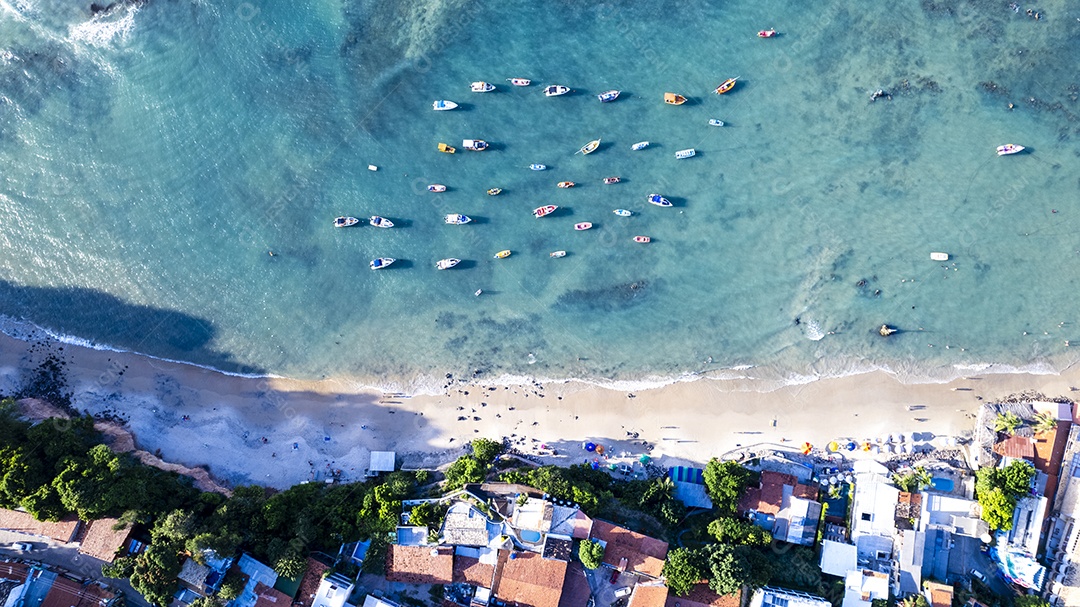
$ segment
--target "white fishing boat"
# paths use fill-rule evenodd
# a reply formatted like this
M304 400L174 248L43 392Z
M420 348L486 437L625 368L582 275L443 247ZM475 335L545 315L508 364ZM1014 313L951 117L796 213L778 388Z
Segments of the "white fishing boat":
M652 194L647 197L648 202L655 205L663 207L672 207L673 205L669 200L665 198L658 194Z
M934 261L949 261L949 254L942 252L930 252L930 259Z
M646 148L650 145L650 141L644 141L633 144L630 148L634 151L642 150Z
M471 139L465 139L462 143L462 147L467 150L474 151L482 151L488 148L489 144L485 140Z
M722 120L716 119L709 119L708 124L711 126L721 127L725 126L725 124Z
M594 225L590 222L582 222L575 224L574 229L578 231L583 231L591 229Z
M359 219L352 217L347 217L344 216L335 218L334 223L334 227L340 228L349 227L355 225L359 222Z
M531 85L531 80L522 78L509 78L508 81L510 81L512 85L517 86L523 87Z
M461 214L447 214L444 219L446 224L457 225L463 225L468 223L472 220L468 216Z
M431 184L427 186L427 190L431 192L438 193L444 192L448 189L445 185L441 184Z
M481 81L478 81L471 83L470 88L472 92L477 92L481 93L490 92L495 90L495 85Z
M610 90L597 95L598 99L602 102L607 103L615 100L620 96L621 91L617 90Z
M608 185L612 184L616 184L620 182L621 178L617 176L612 176L614 177L608 177L603 179L603 183Z
M433 102L433 110L438 111L445 111L452 110L458 107L458 104L452 101L448 100L437 100Z
M627 217L632 216L633 213L631 211L624 209L616 209L612 212L616 215L622 217Z
M599 148L601 142L600 138L589 142L579 149L578 153L585 155L587 155L595 151Z
M549 257L554 258L561 258L566 256L567 252L564 250L560 250L558 251L550 252Z
M550 85L544 88L544 95L548 97L559 96L563 95L570 92L570 88L562 85Z
M696 155L696 150L692 148L688 149L680 150L675 153L675 159L684 159L692 157Z
M547 169L546 165L540 164L532 164L528 166L530 167L529 168L534 171L542 171Z
M637 243L650 243L652 239L648 236L641 235L633 237L633 241Z
M1025 150L1024 146L1016 144L1006 144L1001 146L996 149L998 156L1010 155L1019 153Z
M436 268L439 270L444 270L452 268L459 264L461 260L456 258L447 258L439 260L436 264Z
M373 260L369 263L370 269L375 270L384 269L392 264L396 261L394 258L384 257L386 258L377 258Z
M380 216L371 216L369 220L369 224L375 227L384 228L390 228L394 227L393 222L387 219Z
M550 214L559 208L557 205L546 205L534 209L533 213L536 218L540 218Z

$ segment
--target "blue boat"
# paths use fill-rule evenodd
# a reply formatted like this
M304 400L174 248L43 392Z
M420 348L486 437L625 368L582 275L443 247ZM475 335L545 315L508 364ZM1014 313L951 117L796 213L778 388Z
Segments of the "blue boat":
M628 210L622 209L616 209L612 212L616 215L622 217L628 217L632 215L632 212Z
M547 169L546 165L540 164L532 164L528 167L532 170L537 171L542 171Z
M369 265L372 270L376 270L383 269L393 264L396 260L393 258L377 258L372 260Z
M663 207L669 207L673 206L671 202L665 198L658 194L652 194L648 196L648 202L655 205Z
M617 90L609 90L597 96L600 101L605 103L613 101L617 99L621 92Z

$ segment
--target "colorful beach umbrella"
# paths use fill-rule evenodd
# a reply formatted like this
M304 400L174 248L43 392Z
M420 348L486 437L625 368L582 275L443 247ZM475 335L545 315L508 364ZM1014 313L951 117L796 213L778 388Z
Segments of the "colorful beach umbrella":
M589 442L584 445L586 446L585 447L586 451L591 452L595 451L597 446L593 443Z
M596 445L595 451L602 456L604 452L604 448L603 445Z
M808 455L812 450L813 448L812 444L808 442L804 442L801 450L804 455Z
M827 450L830 452L837 452L839 449L839 444L835 441L830 441L827 446Z
M648 455L643 455L638 459L639 463L643 464L647 464L651 461L651 457Z
M847 443L846 448L848 451L855 451L857 447L857 444L853 441L851 441Z

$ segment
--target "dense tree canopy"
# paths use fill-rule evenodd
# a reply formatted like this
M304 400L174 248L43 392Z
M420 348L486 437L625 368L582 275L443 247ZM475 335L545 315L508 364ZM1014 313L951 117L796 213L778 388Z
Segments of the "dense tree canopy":
M739 500L752 480L753 474L735 462L731 461L721 461L714 458L708 462L703 475L707 492L716 509L721 513L729 516L735 513Z
M707 563L700 553L689 548L679 547L669 551L663 567L662 573L671 592L679 596L686 596L692 589L694 585L705 579L707 572Z
M1018 500L1030 495L1032 481L1035 475L1035 469L1029 462L1022 460L1014 460L1003 468L985 467L977 471L976 478L976 496L982 511L982 517L993 530L1008 530L1012 528L1012 517Z
M579 545L579 558L583 566L587 569L594 570L600 567L602 563L604 552L604 547L598 542L589 539L585 539Z

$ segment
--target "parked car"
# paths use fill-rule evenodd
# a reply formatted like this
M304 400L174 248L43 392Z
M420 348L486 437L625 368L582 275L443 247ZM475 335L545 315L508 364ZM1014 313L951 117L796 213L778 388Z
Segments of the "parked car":
M12 549L19 551L24 552L33 550L34 546L28 542L17 542L12 544Z
M616 589L614 595L617 598L621 598L630 595L632 591L632 587L626 586Z
M986 578L984 574L979 571L973 568L970 573L973 576L979 580L984 583L986 582Z
M619 577L621 572L617 569L614 569L610 579L610 583L613 584L617 583Z

